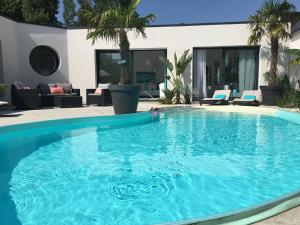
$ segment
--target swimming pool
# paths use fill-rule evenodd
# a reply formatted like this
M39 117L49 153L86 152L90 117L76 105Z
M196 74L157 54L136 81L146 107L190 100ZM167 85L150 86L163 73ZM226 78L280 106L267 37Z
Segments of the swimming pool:
M161 112L157 117L152 117L148 112L132 115L53 121L0 128L0 208L1 216L7 224L38 225L42 224L103 225L116 224L120 225L143 224L155 224L205 218L251 207L273 200L290 193L300 190L300 124L274 116L250 115L234 113L220 113L191 109L174 109Z

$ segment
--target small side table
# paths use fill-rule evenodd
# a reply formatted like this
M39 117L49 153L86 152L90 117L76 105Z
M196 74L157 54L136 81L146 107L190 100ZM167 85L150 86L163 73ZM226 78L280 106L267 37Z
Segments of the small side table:
M82 107L82 97L80 96L64 95L66 96L59 95L61 96L55 96L54 99L54 105L55 107L66 108L78 107Z

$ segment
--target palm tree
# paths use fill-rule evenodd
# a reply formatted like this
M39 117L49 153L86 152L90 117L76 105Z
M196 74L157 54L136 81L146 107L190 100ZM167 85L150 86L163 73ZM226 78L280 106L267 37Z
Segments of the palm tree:
M296 13L296 7L292 4L285 0L284 1L278 0L266 0L263 4L261 8L257 10L255 14L249 17L250 23L249 27L251 31L248 41L249 45L258 44L265 35L269 39L271 47L271 61L269 73L271 81L275 81L277 73L277 67L279 44L279 40L286 40L291 37L290 30L290 22L294 17Z
M156 17L152 14L143 17L139 16L136 12L137 7L141 0L135 0L125 1L128 3L126 5L124 1L116 0L99 0L95 2L95 8L91 11L87 11L86 14L89 24L89 31L87 35L87 39L91 39L94 44L97 39L102 38L108 41L114 41L119 44L121 57L122 66L122 70L119 84L130 84L129 76L130 70L130 43L127 35L129 31L133 31L137 37L140 33L146 39L145 27L151 23Z

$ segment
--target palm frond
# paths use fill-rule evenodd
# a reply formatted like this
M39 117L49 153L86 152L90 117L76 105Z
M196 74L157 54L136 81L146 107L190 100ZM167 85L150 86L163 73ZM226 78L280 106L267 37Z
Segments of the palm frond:
M145 28L148 25L155 19L155 16L152 14L142 17L138 16L136 9L141 0L131 0L129 4L124 5L120 4L120 0L96 0L94 10L91 12L86 12L86 15L89 21L89 32L86 39L91 39L93 43L100 38L107 40L119 41L119 35L121 32L126 33L130 31L134 31L137 35L141 34L144 38L146 37Z
M287 49L286 52L288 52L290 54L300 57L300 49Z
M192 59L192 55L189 55L189 49L185 50L183 54L180 58L177 63L178 71L179 74L183 74L185 71L188 65Z
M300 57L298 57L298 58L289 62L289 66L293 67L292 66L300 65Z
M180 75L179 72L178 64L177 55L175 51L174 56L174 60L175 72L176 76L179 76Z
M274 0L266 0L263 4L260 9L257 10L255 14L249 17L250 22L249 29L252 31L248 39L248 44L256 44L261 41L262 37L266 35L270 38L274 38L280 40L280 39L285 40L291 37L289 26L289 23L296 11L296 7L292 4L285 0L284 1Z
M173 64L165 57L160 56L159 58L161 62L165 65L170 72L173 72L174 68Z

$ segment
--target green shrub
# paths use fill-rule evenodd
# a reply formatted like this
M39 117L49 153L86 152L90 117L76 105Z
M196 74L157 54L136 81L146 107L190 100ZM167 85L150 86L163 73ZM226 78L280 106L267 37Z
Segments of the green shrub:
M0 84L0 97L4 95L5 93L5 85L4 84Z
M300 108L300 91L293 90L289 90L285 92L282 97L277 100L277 104L279 107L286 108Z
M164 98L160 98L158 101L160 102L158 103L165 104L172 104L173 102L173 100L175 96L175 92L174 90L166 89L168 90L163 90L163 92L165 96Z
M183 88L183 92L182 90L184 97L184 103L187 104L191 104L192 102L191 103L191 98L192 92L189 86L187 85Z

